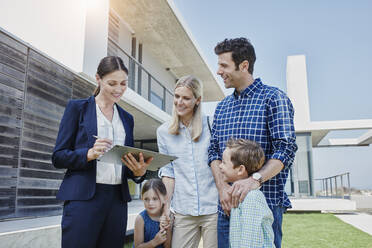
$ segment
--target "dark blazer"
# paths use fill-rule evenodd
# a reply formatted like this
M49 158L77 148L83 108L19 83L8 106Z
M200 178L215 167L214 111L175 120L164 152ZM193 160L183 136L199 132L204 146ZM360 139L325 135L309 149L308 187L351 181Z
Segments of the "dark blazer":
M57 196L58 199L65 200L87 200L92 198L95 194L96 182L96 159L87 163L87 151L92 148L95 142L93 135L97 135L97 124L96 105L94 95L86 99L70 100L67 105L63 116L60 125L55 147L52 156L52 162L55 168L66 168L67 170ZM125 141L124 145L133 146L133 128L134 124L133 117L127 112L123 110L120 106L116 105L126 133ZM127 180L127 178L134 178L133 173L125 166L123 166L122 173L122 195L124 201L131 201ZM144 181L144 176L139 180L134 180L138 183Z

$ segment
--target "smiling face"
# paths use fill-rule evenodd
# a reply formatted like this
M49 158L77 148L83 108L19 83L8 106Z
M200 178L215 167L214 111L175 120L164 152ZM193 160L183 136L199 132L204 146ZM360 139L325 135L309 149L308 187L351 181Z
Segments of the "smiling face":
M161 213L162 209L162 204L158 194L152 189L150 189L144 193L142 197L142 199L144 203L145 209L146 209L149 216L155 217L159 217Z
M243 73L240 69L236 70L236 67L234 62L232 58L232 52L225 52L227 53L222 53L218 55L218 67L217 74L223 79L225 86L225 88L239 88L242 84L244 80L242 72Z
M189 120L193 117L194 109L196 104L200 104L201 99L200 98L196 99L192 92L192 90L184 86L180 86L175 89L174 96L174 106L177 114L180 118L182 120Z
M103 98L106 101L112 103L117 103L126 90L127 88L128 79L128 75L122 70L116 70L106 75L101 78L97 75L96 76L97 81L100 87L100 91L98 95L98 96Z
M231 160L231 150L230 148L226 148L223 153L223 157L222 162L220 165L220 169L222 174L223 174L225 183L226 182L234 182L237 180L239 172L239 167L234 168L234 166Z

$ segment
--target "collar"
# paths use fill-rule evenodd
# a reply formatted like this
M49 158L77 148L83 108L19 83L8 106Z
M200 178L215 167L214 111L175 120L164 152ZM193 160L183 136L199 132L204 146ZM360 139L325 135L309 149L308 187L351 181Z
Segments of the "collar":
M239 94L236 89L233 93L234 98L237 99L239 96L240 94L240 97L243 97L252 95L257 89L261 88L263 83L262 82L260 78L256 78L253 83L243 90L243 91Z
M191 130L191 122L189 127L188 127L183 124L182 121L179 121L179 128L181 129L185 129L190 128Z

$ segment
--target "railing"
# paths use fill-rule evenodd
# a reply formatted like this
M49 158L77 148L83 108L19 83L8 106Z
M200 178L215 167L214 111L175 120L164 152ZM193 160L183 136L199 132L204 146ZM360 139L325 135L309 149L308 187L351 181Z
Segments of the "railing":
M345 173L329 177L318 179L314 179L314 181L316 181L320 182L321 190L321 191L316 192L316 196L320 197L337 198L350 199L351 194L350 181L350 173L348 172L346 173Z
M129 74L128 82L129 80L129 87L143 97L154 104L167 113L171 114L172 108L172 104L173 94L158 80L147 70L143 66L143 65L130 55L121 48L114 40L109 37L108 41L108 54L117 56L121 57L126 65L128 65Z

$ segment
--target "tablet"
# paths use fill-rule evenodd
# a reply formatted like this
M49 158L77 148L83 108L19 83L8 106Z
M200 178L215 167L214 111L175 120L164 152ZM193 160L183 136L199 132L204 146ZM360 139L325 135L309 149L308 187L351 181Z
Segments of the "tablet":
M143 149L126 146L115 145L101 157L96 160L103 162L119 164L123 164L124 165L121 160L121 157L128 153L131 153L138 161L139 157L139 153L143 153L145 160L148 158L152 157L154 158L147 169L147 170L156 171L160 168L168 164L177 159L178 158L174 156L170 156L152 151Z

